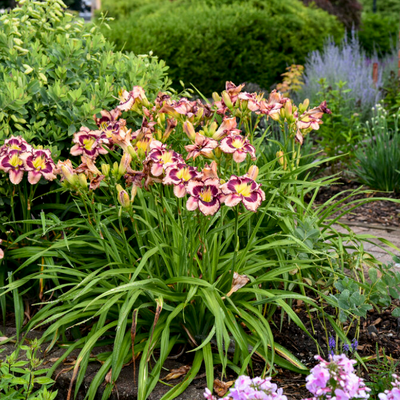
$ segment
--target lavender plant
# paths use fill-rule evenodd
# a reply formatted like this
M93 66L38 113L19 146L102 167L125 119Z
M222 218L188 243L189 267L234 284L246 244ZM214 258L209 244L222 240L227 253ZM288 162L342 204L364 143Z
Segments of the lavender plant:
M357 111L364 120L370 115L370 110L381 98L381 93L379 89L383 86L385 78L389 76L389 71L394 69L395 56L395 52L391 55L387 56L384 60L380 60L375 56L371 58L367 57L359 42L357 36L353 34L350 38L345 37L341 43L337 44L332 40L328 40L321 51L315 51L310 54L305 64L304 84L298 93L299 98L309 98L312 104L316 102L318 98L318 94L321 90L320 80L324 79L327 84L334 88L340 82L346 82L348 87L351 91L345 93L345 97L351 101L348 110L349 115ZM372 62L379 61L379 65L378 79L376 85L374 85L372 74Z

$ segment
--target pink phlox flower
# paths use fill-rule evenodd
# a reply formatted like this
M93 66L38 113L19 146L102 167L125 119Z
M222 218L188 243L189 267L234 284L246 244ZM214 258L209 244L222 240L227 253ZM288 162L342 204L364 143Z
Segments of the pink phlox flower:
M42 176L47 180L51 181L56 179L55 170L55 165L53 160L51 154L50 150L33 149L31 153L25 153L23 157L25 169L28 173L28 180L30 184L37 184Z
M249 143L251 142L246 138L238 134L231 134L223 139L220 143L219 147L223 152L228 154L232 154L235 162L240 163L246 159L246 155L249 154L252 160L256 160L255 147Z
M186 192L186 187L191 179L200 179L202 174L198 171L196 167L189 166L184 163L179 163L169 166L166 170L165 176L163 179L163 183L166 185L174 185L174 193L176 197L181 198L185 196Z
M218 142L215 140L204 136L197 132L196 131L195 142L193 145L188 145L184 147L188 153L186 160L191 158L196 159L200 155L207 157L209 157L214 149L218 146Z
M198 209L206 216L210 215L214 215L220 208L220 197L221 193L220 188L220 182L218 178L212 179L211 178L204 181L196 180L191 180L188 184L186 189L190 197L188 198L186 206L189 211L193 211Z
M255 212L265 199L265 194L261 187L261 185L256 183L255 181L246 175L238 177L233 174L227 182L221 186L221 190L224 196L223 200L226 205L232 207L238 205L241 201L247 210Z

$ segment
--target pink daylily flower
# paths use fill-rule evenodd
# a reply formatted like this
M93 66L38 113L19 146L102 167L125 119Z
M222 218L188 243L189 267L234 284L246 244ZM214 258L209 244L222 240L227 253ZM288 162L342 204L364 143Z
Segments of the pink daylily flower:
M51 156L51 152L47 149L43 150L37 149L39 150L33 150L32 153L25 153L24 157L23 157L25 169L28 173L28 179L29 183L33 185L38 183L42 176L47 180L51 181L57 178L54 173L55 169L55 165Z
M245 93L240 93L238 96L239 101L246 104L248 109L253 112L258 111L260 107L259 106L257 99L257 94L255 93L251 93L243 92ZM246 101L247 103L247 104L245 103Z
M5 140L5 141L2 147L1 145L0 152L0 156L12 150L18 151L20 153L29 152L32 150L32 146L29 145L21 136L17 137L11 136L11 138Z
M116 107L120 110L123 111L127 111L131 110L134 106L135 105L137 105L141 103L148 103L147 99L145 95L145 92L143 88L139 86L134 86L132 90L132 91L129 92L125 90L121 93L120 98L120 104Z
M9 173L9 177L11 182L15 185L19 184L22 180L24 173L25 169L23 155L28 153L21 154L19 150L10 150L6 153L0 157L0 170L2 170Z
M104 138L104 137L101 131L92 131L86 127L81 127L80 131L74 134L73 141L76 144L70 149L70 153L75 156L80 155L85 155L90 158L94 159L100 154L107 154L107 150L103 148L102 144L108 144L108 140Z
M104 110L100 111L101 117L97 118L95 114L93 117L97 125L101 131L105 133L105 135L109 138L114 134L118 134L121 128L126 126L126 120L118 118L121 116L121 112L118 108L110 111Z
M151 162L151 173L156 177L162 175L168 167L175 164L180 162L182 163L184 162L181 155L172 150L167 150L165 145L160 142L156 140L152 140L150 144L150 151L145 161L145 163Z
M250 144L248 139L238 134L233 134L221 140L219 147L223 152L228 154L232 154L235 162L240 163L246 159L246 155L250 154L252 160L256 160L255 150L254 146Z
M190 196L187 202L186 206L189 211L193 211L198 209L206 216L210 215L214 215L220 208L220 197L221 193L220 188L220 183L219 179L206 179L205 181L193 180L190 181L187 186L187 191Z
M283 97L281 93L274 90L270 93L268 100L263 100L259 102L259 109L258 113L264 114L271 117L273 119L279 118L279 111L285 104L288 100L288 98Z
M237 125L237 122L235 117L231 117L233 118L225 118L220 126L214 134L213 137L216 140L220 140L225 137L232 133L236 134L240 134L241 131L238 129L236 129Z
M0 260L4 258L4 252L0 247ZM0 239L0 245L2 243L2 239Z
M176 197L181 198L185 196L186 192L186 187L192 179L201 179L201 174L196 167L189 166L184 163L178 163L167 168L165 178L164 176L163 183L166 185L174 185L174 193Z
M218 142L215 140L204 136L197 132L195 138L195 143L192 145L188 145L184 147L188 153L186 160L191 158L196 159L200 155L207 157L209 157L214 149L218 146Z
M246 175L239 177L232 175L229 181L221 186L221 190L224 195L224 201L227 206L232 207L238 205L241 201L246 209L250 211L256 212L258 208L265 199L265 194L260 187L261 185L257 183Z

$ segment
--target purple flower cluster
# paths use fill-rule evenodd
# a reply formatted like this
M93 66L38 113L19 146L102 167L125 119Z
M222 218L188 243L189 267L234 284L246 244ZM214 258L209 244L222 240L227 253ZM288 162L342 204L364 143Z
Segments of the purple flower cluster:
M391 390L387 390L383 393L379 394L378 396L380 400L400 400L400 381L398 376L397 375L393 375L394 380L396 381L392 382L393 387Z
M328 399L343 400L349 400L355 398L368 399L370 389L365 386L364 381L355 374L353 365L356 361L348 359L345 354L330 356L330 361L327 361L318 355L314 357L320 362L311 370L311 374L306 379L306 387L314 396L312 400Z
M277 385L272 383L270 378L263 379L259 377L253 378L253 379L247 376L239 376L235 383L234 387L230 389L228 397L234 400L287 400L287 397L283 393L283 389L278 389ZM215 398L207 388L203 396L208 400L215 400Z

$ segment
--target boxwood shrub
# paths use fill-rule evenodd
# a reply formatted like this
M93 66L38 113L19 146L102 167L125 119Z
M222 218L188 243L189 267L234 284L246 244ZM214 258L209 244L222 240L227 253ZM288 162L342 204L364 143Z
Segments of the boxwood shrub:
M137 56L132 53L124 53L116 51L114 45L105 39L99 27L89 24L65 11L66 5L60 0L45 0L41 2L21 0L18 7L0 17L0 143L11 135L23 135L29 142L50 147L54 156L65 149L69 149L73 133L83 125L94 128L93 114L116 103L114 97L122 87L130 88L134 85L142 85L151 98L161 88L166 89L169 85L165 63L152 56Z
M117 48L133 51L138 54L152 51L167 63L170 68L169 73L176 83L181 80L188 84L192 83L206 95L210 95L212 89L222 89L226 80L237 82L254 82L267 89L278 79L287 66L293 63L303 63L307 53L321 47L326 36L341 37L343 28L336 18L315 7L307 7L297 0L254 0L250 1L236 0L231 1L199 0L176 0L172 2L167 0L158 0L156 5L146 1L140 6L136 0L125 1L124 8L128 14L123 18L122 11L113 23L111 31L104 31L105 35L117 44ZM111 1L104 4L106 12L108 6L111 15L115 15Z

